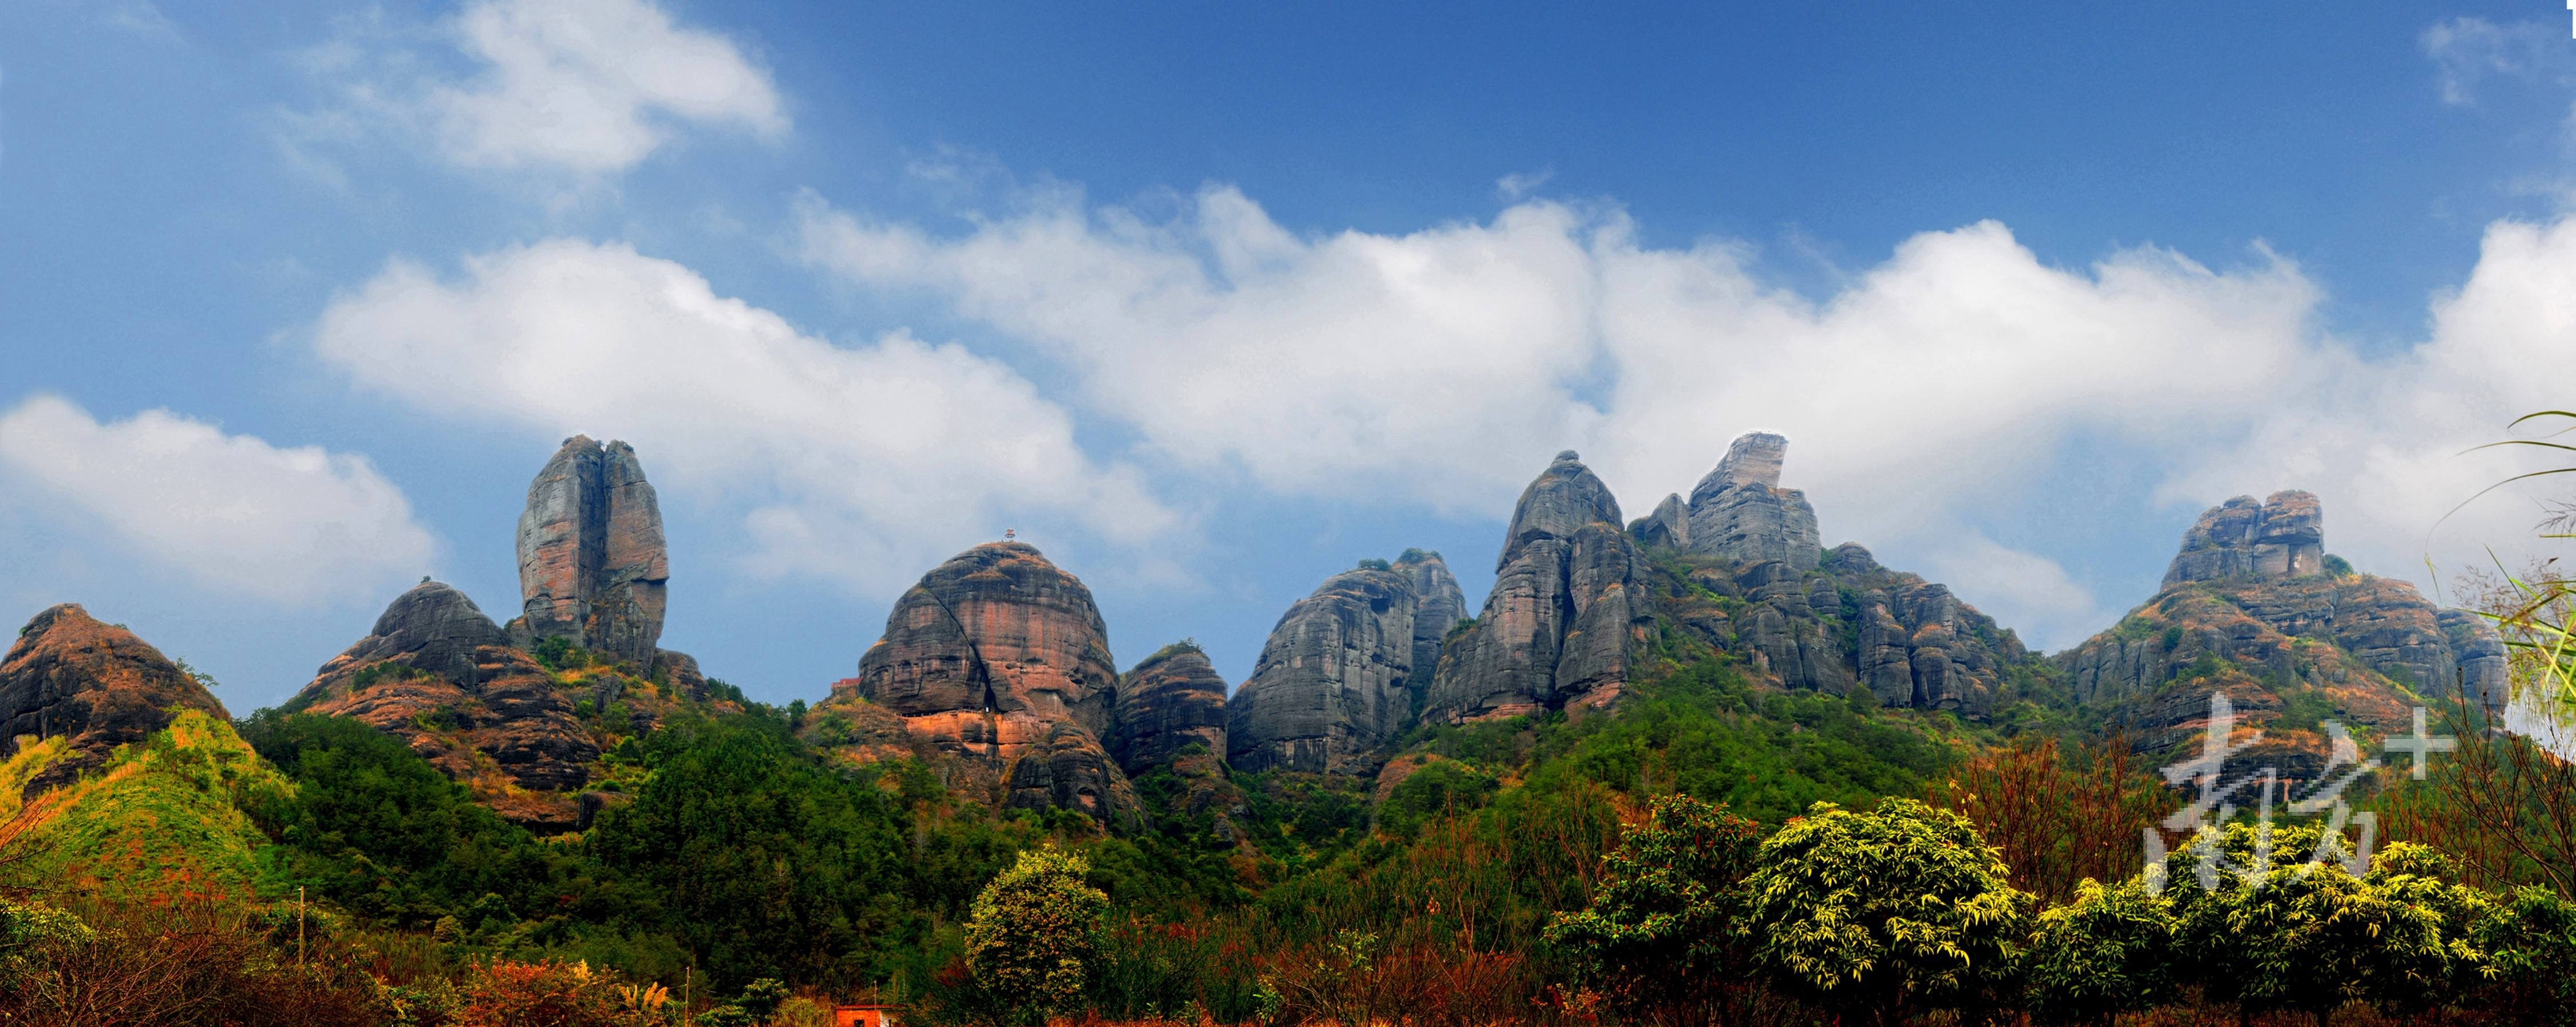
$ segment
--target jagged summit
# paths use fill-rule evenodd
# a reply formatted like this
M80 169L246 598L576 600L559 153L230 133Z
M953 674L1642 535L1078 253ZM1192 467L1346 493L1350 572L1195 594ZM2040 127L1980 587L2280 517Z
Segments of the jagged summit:
M2184 582L2239 577L2274 579L2320 574L2324 572L2323 521L2321 504L2315 495L2298 489L2278 491L2258 504L2251 496L2238 496L2204 512L2188 532L2162 583L2167 586Z
M1687 531L1664 530L1666 537L1680 536L1681 547L1744 563L1780 561L1797 573L1816 568L1821 548L1815 513L1801 491L1779 487L1788 441L1783 435L1756 432L1738 437L1716 467L1695 485L1688 501Z

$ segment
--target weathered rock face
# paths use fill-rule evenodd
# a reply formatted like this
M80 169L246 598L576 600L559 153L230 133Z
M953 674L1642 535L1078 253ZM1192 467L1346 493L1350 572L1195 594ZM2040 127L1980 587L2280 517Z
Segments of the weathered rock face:
M525 613L519 625L523 644L539 638L560 637L650 673L656 667L667 599L668 561L657 499L631 447L619 440L603 445L580 434L565 441L532 482L516 539Z
M76 780L80 772L102 763L117 746L146 739L169 725L172 707L194 708L228 719L223 707L203 686L164 655L122 627L98 622L77 604L59 604L41 612L23 627L0 665L0 754L15 755L20 736L40 738L68 737L71 754L35 775L23 790L27 797Z
M1560 708L1572 702L1602 703L1618 695L1653 617L1652 606L1641 593L1645 557L1625 534L1615 497L1569 450L1527 487L1518 504L1497 567L1497 581L1478 619L1447 647L1426 700L1425 715L1453 722Z
M1631 524L1629 530L1642 546L1688 549L1690 540L1689 509L1678 493L1667 496L1650 515Z
M861 658L858 677L837 688L825 707L864 700L897 715L923 753L950 766L954 783L987 791L997 804L1031 803L1040 795L1068 797L1061 804L1112 822L1131 822L1140 809L1127 779L1110 759L1102 739L1112 735L1118 681L1102 621L1088 589L1024 543L1006 542L975 546L934 569L896 603L882 638ZM1038 767L1020 768L1030 758L1046 765L1043 779Z
M1780 561L1795 573L1817 567L1820 543L1815 514L1801 491L1778 487L1788 440L1776 434L1752 433L1738 438L1716 468L1692 489L1685 548L1741 563Z
M1408 548L1393 565L1393 569L1405 576L1415 595L1413 654L1408 677L1413 709L1417 712L1436 668L1447 633L1468 615L1463 592L1438 553Z
M2304 491L2284 490L2257 504L2251 496L2239 496L2205 512L2186 534L2182 548L2165 574L2164 585L2234 577L2275 579L2323 573L2322 514L2318 498Z
M451 777L476 786L477 794L505 815L540 830L567 830L577 821L577 808L568 793L589 782L588 764L599 755L598 741L576 716L575 699L462 592L442 583L424 582L394 600L367 636L325 664L290 705L312 713L352 717L400 739ZM508 795L495 774L509 784L541 795ZM612 695L593 697L603 708Z
M2251 718L2281 702L2252 696L2298 687L2323 690L2343 717L2382 728L2411 728L2411 702L2397 685L2436 700L2463 694L2497 708L2509 698L2502 641L2485 621L2463 611L2437 609L2407 583L2362 574L2328 575L2324 570L2321 509L2310 493L2284 490L2261 504L2242 496L2204 512L2188 533L2158 595L2114 627L2061 656L2081 702L2162 704L2170 684L2209 680L2213 667L2244 679L2228 691Z
M1228 704L1229 761L1239 770L1254 771L1282 768L1305 772L1374 773L1374 749L1401 731L1411 712L1409 681L1413 661L1417 599L1407 575L1393 570L1362 569L1337 574L1288 609L1269 636L1253 673Z
M1178 752L1194 744L1221 758L1227 751L1227 684L1197 647L1176 644L1154 654L1123 675L1117 691L1116 730L1110 747L1123 770L1132 776L1171 762Z

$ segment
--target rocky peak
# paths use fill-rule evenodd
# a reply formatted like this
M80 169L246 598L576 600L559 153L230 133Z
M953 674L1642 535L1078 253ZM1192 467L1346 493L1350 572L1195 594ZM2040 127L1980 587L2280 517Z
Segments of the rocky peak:
M954 783L984 790L999 805L1058 804L1114 822L1130 822L1140 808L1126 777L1109 758L1103 739L1112 737L1118 679L1109 651L1104 624L1088 588L1024 542L995 542L972 547L930 571L897 602L878 641L861 658L858 674L825 705L865 702L895 714L924 755L955 770Z
M1645 546L1684 549L1689 548L1689 509L1678 493L1670 494L1656 506L1648 516L1640 519L1630 525L1630 532Z
M559 636L648 672L655 666L667 600L668 560L657 498L630 446L620 440L603 445L582 434L568 438L532 481L516 537L524 611L519 627L524 641Z
M1401 731L1410 715L1417 598L1408 575L1381 564L1336 574L1287 610L1267 640L1253 673L1228 704L1229 761L1240 770L1283 768L1305 772L1374 773L1375 749Z
M1619 506L1609 489L1582 463L1574 450L1560 451L1547 469L1525 489L1517 504L1497 566L1498 572L1511 563L1532 540L1570 538L1587 525L1602 523L1617 529L1622 523Z
M1494 586L1478 619L1447 648L1426 696L1426 716L1455 721L1560 708L1570 702L1606 702L1619 693L1652 618L1652 605L1639 585L1647 569L1643 554L1620 527L1619 507L1607 488L1569 451L1561 454L1524 492L1512 520Z
M0 752L15 755L21 738L68 737L70 753L34 776L24 790L28 796L75 780L81 771L99 764L119 745L140 741L168 726L173 708L193 708L227 719L223 706L194 677L122 626L98 622L79 605L66 603L47 608L24 626L0 663L0 748Z
M599 755L598 741L577 716L575 703L549 671L512 643L512 638L461 591L436 581L424 581L396 598L374 624L370 634L324 664L289 708L361 720L401 740L452 778L475 785L477 797L511 819L541 831L571 830L579 815L571 794L589 781L589 763ZM518 792L477 779L492 767ZM609 693L592 696L601 707L617 696Z
M2238 496L2204 512L2186 534L2180 550L2165 575L2164 584L2242 577L2274 579L2315 575L2323 572L2322 513L2318 497L2302 490L2277 491L2259 504L2250 496Z
M1818 566L1820 541L1815 515L1801 491L1778 487L1788 441L1781 435L1757 432L1738 437L1717 466L1694 487L1688 505L1687 549L1745 563L1777 560L1798 573Z
M1117 694L1117 726L1111 747L1123 769L1132 776L1172 762L1176 754L1193 743L1202 746L1213 756L1221 758L1227 753L1227 684L1196 645L1176 642L1144 660L1122 677Z

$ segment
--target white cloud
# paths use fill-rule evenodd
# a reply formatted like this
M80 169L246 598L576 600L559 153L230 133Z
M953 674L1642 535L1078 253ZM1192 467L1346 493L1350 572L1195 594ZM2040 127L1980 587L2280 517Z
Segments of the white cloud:
M2438 88L2444 103L2461 106L2473 105L2478 88L2491 77L2530 81L2552 78L2564 82L2572 65L2565 51L2569 44L2552 24L2525 22L2500 25L2482 18L2461 17L2427 27L2419 37L2419 45L2436 66Z
M333 104L289 116L284 121L290 158L309 166L315 144L350 144L379 129L423 142L452 164L472 168L553 171L591 178L624 171L666 144L680 125L742 130L773 140L791 125L772 78L732 40L715 32L680 26L649 0L478 0L426 35L367 20L345 21L334 41L305 56L306 66L336 91ZM461 55L474 70L460 75L449 70Z
M1573 445L1639 510L1696 479L1741 431L1780 430L1794 439L1789 478L1815 499L1828 536L1906 551L1964 581L1986 573L1997 608L2030 610L2025 637L2064 645L2083 625L2041 611L2094 608L2054 562L1961 527L2046 472L2075 438L2147 451L2165 501L2192 508L2238 493L2304 486L2326 499L2333 547L2386 574L2484 560L2481 544L2527 541L2524 514L2456 518L2428 550L2426 533L2447 509L2512 466L2504 455L2454 456L2544 400L2549 374L2576 354L2562 308L2576 307L2576 228L2498 225L2467 288L2437 304L2433 338L2392 356L2366 358L2317 327L2321 291L2289 260L2260 249L2244 267L2216 270L2156 247L2119 250L2086 269L2049 267L1994 222L1919 235L1817 299L1767 284L1750 247L1717 239L1681 250L1641 246L1620 212L1530 200L1481 223L1449 224L1406 235L1291 233L1234 188L1205 188L1185 215L1160 221L1056 191L948 238L807 202L800 239L807 259L862 287L926 290L1071 370L1087 407L1135 427L1145 442L1187 466L1238 466L1272 490L1490 513L1502 509L1552 450Z
M2092 594L2069 576L2060 563L2038 554L2004 546L1977 530L1963 529L1918 572L1949 586L1955 594L2018 633L2026 646L2058 649L2088 636L2112 620Z
M360 290L336 299L320 318L313 341L320 355L363 385L447 416L516 426L550 441L577 432L632 440L664 495L740 513L754 547L746 566L757 574L810 576L853 584L874 595L898 591L934 562L1009 525L1031 530L1041 544L1079 531L1136 549L1169 539L1180 519L1149 493L1132 467L1094 462L1076 443L1070 417L1009 367L952 345L930 345L899 332L848 349L802 333L776 314L722 295L690 269L619 246L555 240L467 259L461 281L443 281L422 266L397 260Z
M209 591L301 606L330 598L371 595L382 586L428 570L436 547L431 534L412 519L409 503L362 455L330 453L316 446L282 448L159 409L104 424L63 398L41 394L0 415L0 480L13 492L40 498L23 506L53 508L76 527L102 529L147 559L169 565Z

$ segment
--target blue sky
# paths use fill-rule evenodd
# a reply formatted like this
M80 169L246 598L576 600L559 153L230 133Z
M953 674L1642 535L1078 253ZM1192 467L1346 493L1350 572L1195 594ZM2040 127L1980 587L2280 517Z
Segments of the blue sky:
M1413 545L1442 550L1478 602L1514 495L1558 448L1580 448L1635 515L1696 479L1741 431L1782 430L1827 534L1934 577L2049 649L2073 644L2149 593L2191 516L2229 495L2303 486L2326 499L2330 550L2421 583L2500 553L2521 560L2539 493L2500 494L2444 522L2451 505L2518 465L2507 455L2457 456L2520 412L2568 402L2545 370L2576 356L2576 222L2566 222L2576 41L2551 5L1799 6L1760 10L1354 5L727 5L629 0L358 6L28 1L0 11L0 614L76 599L215 674L237 712L283 700L422 573L458 583L498 618L517 607L510 537L528 476L570 432L632 439L663 496L674 567L669 644L765 699L818 698L878 634L890 598L944 555L1014 527L1094 586L1123 662L1192 635L1239 681L1279 612L1330 572Z

